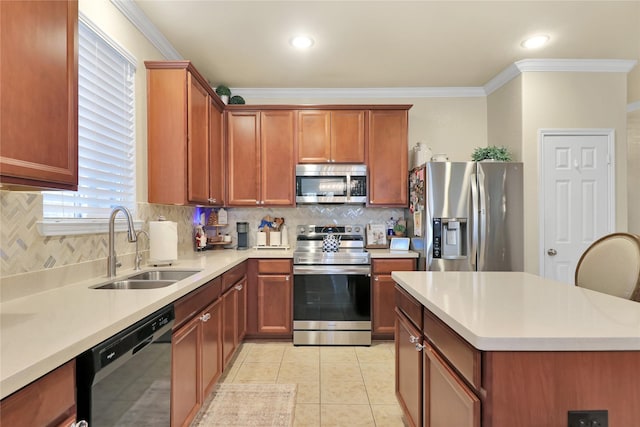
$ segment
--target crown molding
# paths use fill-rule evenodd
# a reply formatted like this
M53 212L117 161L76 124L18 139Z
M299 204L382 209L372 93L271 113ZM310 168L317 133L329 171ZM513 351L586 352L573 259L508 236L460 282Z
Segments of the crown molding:
M166 60L180 60L184 59L166 38L158 28L153 24L142 10L131 0L111 0L111 3L138 29L160 52Z
M638 60L605 59L526 59L514 62L483 86L487 96L494 92L501 87L524 72L607 72L628 73L637 64Z
M485 97L485 90L481 87L400 87L398 88L232 88L233 93L249 98L259 99L312 98L316 99L321 98L408 98L471 97Z
M627 112L629 113L633 112L638 111L640 110L640 101L636 101L636 102L629 103L627 106Z

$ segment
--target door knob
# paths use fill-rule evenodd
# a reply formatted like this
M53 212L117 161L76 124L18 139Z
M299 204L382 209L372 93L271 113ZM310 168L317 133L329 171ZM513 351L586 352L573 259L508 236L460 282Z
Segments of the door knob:
M553 256L557 255L557 251L556 250L552 248L547 251L547 253L549 256Z

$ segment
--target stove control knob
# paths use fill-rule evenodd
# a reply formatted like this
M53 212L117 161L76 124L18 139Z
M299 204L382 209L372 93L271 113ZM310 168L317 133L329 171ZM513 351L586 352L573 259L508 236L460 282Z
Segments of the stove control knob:
M355 227L355 230L353 230L357 233L361 232L360 231L360 227Z
M346 227L345 230L346 232L350 233L352 231L351 227Z

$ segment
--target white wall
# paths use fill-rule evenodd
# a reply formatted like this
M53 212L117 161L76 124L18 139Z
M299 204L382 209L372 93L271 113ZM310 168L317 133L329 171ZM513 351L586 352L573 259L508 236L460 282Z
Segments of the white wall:
M640 109L631 112L627 114L628 142L628 157L627 161L628 167L628 231L640 235Z
M522 123L523 119L522 114L522 77L518 76L488 96L487 101L488 145L505 146L512 155L513 161L522 161Z
M529 72L522 75L523 124L522 129L523 160L525 164L524 186L525 192L524 206L525 216L525 271L537 273L539 265L539 248L538 244L539 228L538 143L538 130L554 128L611 128L615 130L616 198L616 230L627 230L627 139L626 134L627 76L623 73L565 73Z

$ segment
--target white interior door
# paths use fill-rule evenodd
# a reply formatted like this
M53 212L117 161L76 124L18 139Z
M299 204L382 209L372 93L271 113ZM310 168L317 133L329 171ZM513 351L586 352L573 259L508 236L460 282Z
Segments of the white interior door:
M600 237L613 231L615 218L613 154L613 131L587 131L575 132L541 131L541 191L540 195L541 213L541 239L542 245L541 268L545 277L573 284L576 265L581 255L591 243Z

